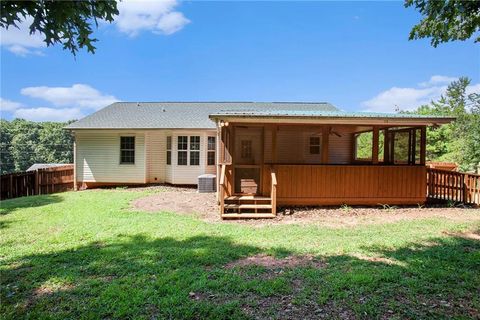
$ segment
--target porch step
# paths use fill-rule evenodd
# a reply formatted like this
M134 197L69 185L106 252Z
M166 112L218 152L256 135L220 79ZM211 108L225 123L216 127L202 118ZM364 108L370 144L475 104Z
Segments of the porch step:
M269 201L271 200L270 197L257 196L249 195L244 195L240 196L230 196L225 198L226 201L240 201L244 200L253 201Z
M225 213L220 216L224 219L244 219L263 218L275 218L276 216L275 214L269 213L239 213L241 214L235 213Z
M241 209L239 210L246 209L272 209L272 205L270 204L225 204L224 207L226 209L237 209L235 210Z

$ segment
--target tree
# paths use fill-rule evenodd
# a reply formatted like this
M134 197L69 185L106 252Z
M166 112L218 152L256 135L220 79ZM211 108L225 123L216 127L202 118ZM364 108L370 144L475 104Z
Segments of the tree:
M12 121L1 120L0 127L0 146L1 150L0 167L2 174L18 171L24 171L34 163L73 163L73 137L71 133L63 128L71 122L64 123L52 122L34 122L21 119L16 119Z
M118 15L117 4L115 0L96 1L98 0L70 1L38 0L34 1L0 1L0 8L1 15L0 22L0 26L7 29L10 27L19 27L16 25L28 17L32 17L33 21L29 27L31 34L38 32L42 35L47 46L57 44L62 44L64 49L68 50L75 56L78 50L86 47L88 52L94 53L96 48L93 44L97 39L92 37L92 23L98 28L98 20L104 20L110 22L114 21L114 16Z
M431 43L435 48L439 44L454 40L467 40L480 30L480 1L474 0L405 0L405 7L409 7L413 6L422 14L423 18L418 24L414 26L409 35L409 40L424 38L431 38ZM480 42L480 36L476 36L475 42Z
M12 130L12 126L10 122L2 119L0 119L0 168L1 174L12 172L14 169L14 162L11 151Z
M428 138L427 149L427 159L435 161L448 161L459 162L461 170L474 170L475 166L480 162L480 100L476 94L466 96L466 89L470 82L468 78L463 77L458 80L453 82L449 85L445 94L437 101L432 102L430 105L421 106L415 113L427 115L433 115L452 116L457 118L455 122L435 128L429 128L427 134Z

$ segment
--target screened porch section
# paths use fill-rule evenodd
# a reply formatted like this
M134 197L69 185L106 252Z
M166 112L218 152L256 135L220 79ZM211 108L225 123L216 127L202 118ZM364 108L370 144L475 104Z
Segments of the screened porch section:
M277 206L288 205L343 205L414 204L425 202L426 178L425 158L426 126L399 127L372 125L288 124L225 122L219 128L220 153L219 170L219 193L220 209L223 217L260 217L275 216Z

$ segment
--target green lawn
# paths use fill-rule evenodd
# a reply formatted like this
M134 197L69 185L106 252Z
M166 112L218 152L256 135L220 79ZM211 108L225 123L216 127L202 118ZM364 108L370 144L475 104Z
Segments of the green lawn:
M260 227L235 223L208 223L192 217L168 213L133 212L129 204L132 199L147 195L147 191L109 190L94 190L15 199L2 202L0 219L1 293L1 319L35 318L78 319L90 318L205 319L279 318L283 319L316 318L466 318L478 318L480 314L480 241L461 236L461 232L470 230L478 233L480 222L468 222L460 217L454 220L440 218L340 228L298 225L277 225ZM314 255L321 263L301 267L269 269L257 266L226 268L226 264L256 254L268 254L280 258L295 255Z

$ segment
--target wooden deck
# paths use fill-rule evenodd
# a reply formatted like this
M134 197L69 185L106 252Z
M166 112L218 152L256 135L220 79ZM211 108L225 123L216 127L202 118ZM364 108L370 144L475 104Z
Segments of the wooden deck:
M270 191L269 167L275 169L278 185L276 192L276 200L278 205L339 205L343 204L356 205L401 204L417 204L426 202L426 166L344 165L266 165L263 171L263 190L267 195Z
M223 166L224 180L222 181L221 208L222 217L237 217L242 217L242 210L246 209L249 214L256 214L259 209L273 210L266 213L275 215L277 206L288 205L368 205L421 204L425 203L427 195L426 166L397 166L373 165L276 165L264 165L262 169L262 194L257 196L241 196L233 194L233 186L227 180L230 166Z

